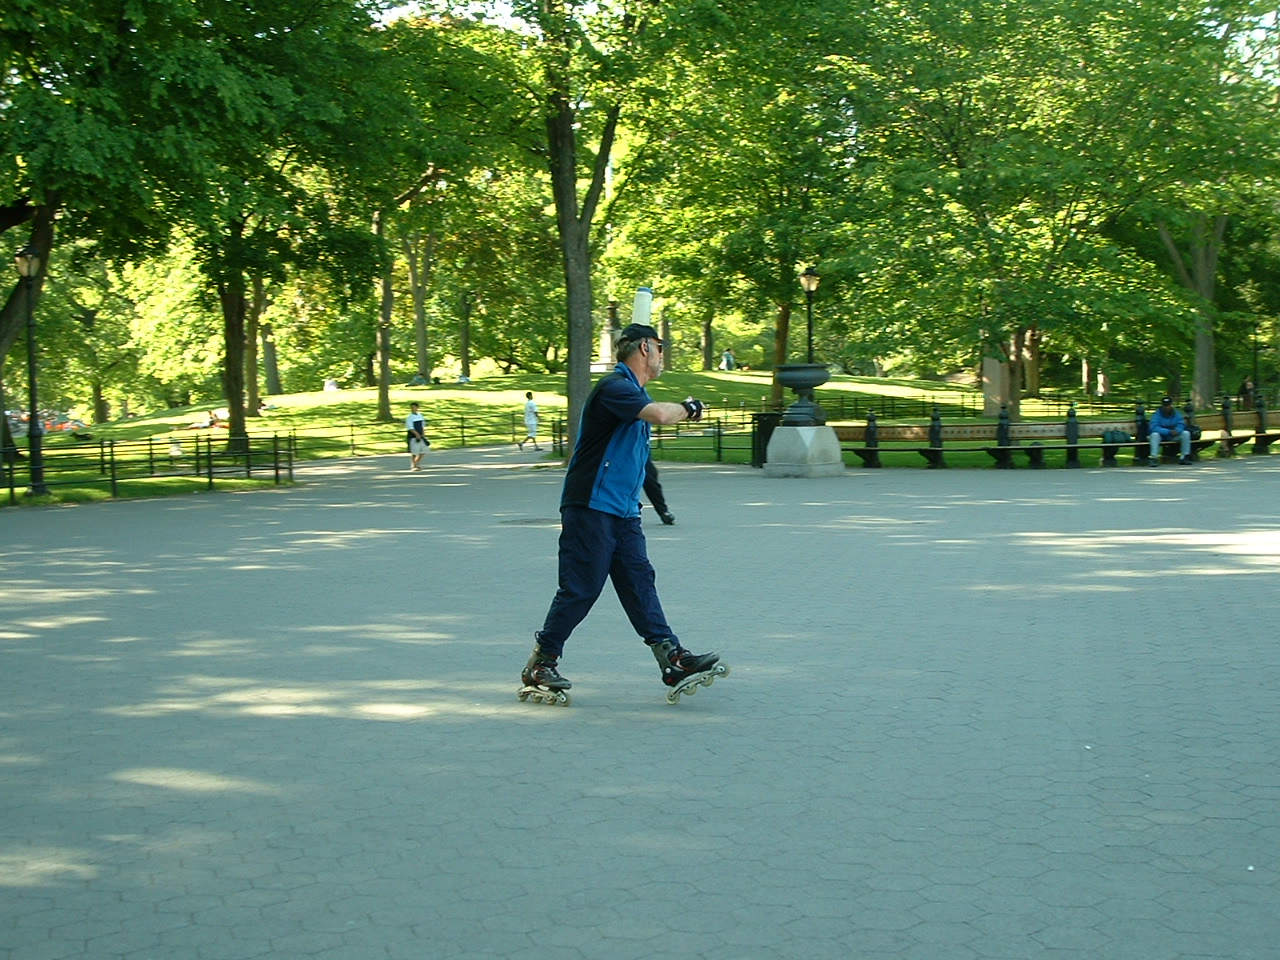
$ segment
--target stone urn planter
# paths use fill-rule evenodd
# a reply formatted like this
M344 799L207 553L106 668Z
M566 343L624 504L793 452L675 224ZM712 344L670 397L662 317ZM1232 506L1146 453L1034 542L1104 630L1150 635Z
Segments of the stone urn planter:
M784 412L781 422L782 426L816 426L825 424L825 415L814 400L813 393L816 387L828 381L830 375L827 364L808 363L781 364L774 370L777 381L795 392L797 398Z

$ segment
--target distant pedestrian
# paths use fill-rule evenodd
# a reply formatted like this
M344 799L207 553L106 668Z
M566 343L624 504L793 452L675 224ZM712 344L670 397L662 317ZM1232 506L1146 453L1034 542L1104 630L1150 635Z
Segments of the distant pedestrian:
M408 449L411 459L410 471L419 471L421 467L421 461L430 445L425 436L425 428L426 418L419 413L419 404L415 402L410 407L411 411L405 422Z
M533 442L535 451L541 449L536 440L538 429L538 408L531 392L526 392L526 402L524 406L524 421L527 437L518 443L519 450L523 451L525 443Z
M725 371L731 371L735 369L736 365L736 360L732 348L728 348L723 351L719 369Z
M1252 379L1246 377L1242 382L1238 391L1238 397L1239 409L1243 410L1252 409L1254 406L1254 385Z

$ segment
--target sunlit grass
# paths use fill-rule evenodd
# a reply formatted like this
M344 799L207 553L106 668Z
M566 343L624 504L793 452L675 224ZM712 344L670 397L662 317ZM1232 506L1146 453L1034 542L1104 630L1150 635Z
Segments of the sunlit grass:
M373 388L321 391L267 397L271 408L259 416L251 412L245 420L251 436L296 433L334 438L336 447L346 429L355 426L394 428L407 415L410 402L419 402L429 420L440 422L473 417L476 421L521 418L526 391L533 392L545 422L568 411L563 375L490 376L465 385L456 383L395 387L389 391L391 420L378 419L378 390ZM772 373L768 371L668 372L646 387L656 400L679 400L692 394L722 409L758 411L771 395ZM945 406L965 403L971 408L981 406L981 391L971 386L944 381L835 375L817 391L819 403L823 396L855 395L865 399L935 400ZM192 423L203 420L209 410L223 408L223 403L207 401L86 428L95 439L129 440L164 437L165 441L205 435L210 431L191 429ZM1024 419L1057 413L1060 401L1028 399L1021 404ZM46 436L47 444L75 442L60 433Z

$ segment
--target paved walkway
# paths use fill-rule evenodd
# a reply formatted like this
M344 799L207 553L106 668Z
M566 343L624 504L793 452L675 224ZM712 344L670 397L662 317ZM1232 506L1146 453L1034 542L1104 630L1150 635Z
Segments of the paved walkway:
M308 467L298 489L7 512L0 524L0 958L527 958L1072 958L1276 958L1280 953L1280 652L1275 639L1280 583L1280 458L1211 461L1192 468L1017 471L854 470L833 480L771 480L746 467L668 466L662 471L678 525L646 524L668 615L690 647L721 649L734 674L671 708L648 652L630 634L610 593L572 639L562 666L575 685L570 709L517 703L516 678L553 590L559 469L536 469L532 451L435 453L425 474L408 474L404 456Z

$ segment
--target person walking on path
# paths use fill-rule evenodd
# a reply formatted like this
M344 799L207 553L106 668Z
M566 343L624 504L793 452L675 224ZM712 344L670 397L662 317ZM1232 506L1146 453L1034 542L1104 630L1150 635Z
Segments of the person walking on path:
M701 418L705 404L691 397L680 403L653 401L644 386L662 374L664 344L652 326L632 323L620 332L615 370L598 381L584 405L576 441L562 490L557 589L522 675L523 684L561 692L572 686L558 671L557 664L569 635L588 613L609 577L632 626L657 659L664 684L672 687L690 675L710 670L720 658L714 653L695 655L683 648L667 621L660 603L640 521L640 494L649 457L650 424L669 424Z
M405 422L408 448L411 460L410 471L417 471L421 470L421 461L430 445L425 436L425 427L426 419L419 413L419 403L413 402L410 407L411 411Z
M1161 405L1151 416L1149 427L1150 433L1150 456L1148 462L1150 466L1158 466L1160 461L1160 446L1163 441L1180 440L1180 457L1178 462L1185 465L1191 463L1191 433L1186 427L1181 413L1174 408L1172 397L1166 396L1162 398Z
M519 450L523 451L525 443L532 442L535 450L540 450L536 440L538 429L538 408L531 392L526 392L526 402L524 406L524 421L527 437L518 443Z

